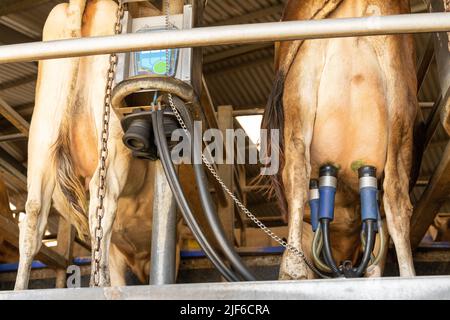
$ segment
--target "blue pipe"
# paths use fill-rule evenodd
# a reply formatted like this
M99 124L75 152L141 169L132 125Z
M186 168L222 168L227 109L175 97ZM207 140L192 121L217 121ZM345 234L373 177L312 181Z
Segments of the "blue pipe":
M18 269L18 263L7 263L3 264L0 264L0 273L5 272L10 272L17 271ZM78 266L90 264L91 260L91 258L86 258L80 257L82 258L74 258L73 263L74 265L78 265ZM32 264L31 269L40 269L47 268L47 265L39 261L33 261Z
M281 246L276 246L274 247L266 247L252 248L251 251L247 252L242 252L240 253L241 255L246 253L251 255L258 254L274 254L278 253L282 254L285 250L285 248ZM180 252L180 256L182 259L189 258L199 258L206 257L204 251L202 250L183 250Z
M331 165L327 165L320 168L319 189L319 219L326 219L331 221L334 220L334 210L335 202L336 186L337 168Z
M379 213L378 202L377 198L378 192L376 174L376 168L367 166L362 167L358 170L360 182L360 190L361 212L361 218L363 222L368 220L377 221L379 217Z
M320 205L319 196L319 185L317 180L314 179L310 181L310 196L309 200L311 223L312 229L315 233L317 229L319 224L319 203Z
M332 221L334 220L334 210L335 200L336 188L330 187L320 187L319 190L320 197L319 202L319 219L326 219Z
M275 254L277 253L282 254L285 250L285 248L281 246L276 246L274 247L270 247L252 248L252 251L248 254ZM201 258L206 256L203 250L182 250L180 253L181 258ZM0 264L0 273L7 272L14 272L18 270L18 263L6 263L4 264ZM73 259L73 264L78 266L87 265L91 263L91 257L79 257ZM32 264L31 269L42 269L47 268L47 265L39 261L33 261Z
M361 217L363 221L371 220L376 221L378 220L378 204L376 200L376 196L377 190L373 188L367 187L360 190L361 206Z
M310 200L309 203L311 211L311 223L313 232L316 232L317 229L319 224L319 199L312 199L314 200Z
M380 210L380 205L381 205L379 197L379 190L377 193L377 222L374 229L377 234L379 231L381 227L382 229L382 220Z
M379 190L377 193L377 222L378 223L374 224L374 230L377 234L379 232L380 228L382 228L381 224L383 223L382 220L380 210L380 204L381 206L378 196L379 194ZM366 230L366 225L364 220L362 223L362 230Z
M322 230L323 246L322 250L326 264L329 266L335 276L341 276L341 273L332 255L332 250L330 238L330 232L329 225L334 218L335 197L337 184L337 168L331 165L325 165L320 168L319 173L319 219Z

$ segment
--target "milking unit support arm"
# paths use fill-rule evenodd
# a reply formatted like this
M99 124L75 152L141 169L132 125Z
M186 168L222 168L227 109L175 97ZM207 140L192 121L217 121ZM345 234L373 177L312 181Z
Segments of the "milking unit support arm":
M193 110L199 113L200 107L195 94L191 86L175 78L159 77L142 77L123 81L114 88L112 96L112 106L122 120L122 126L126 125L123 141L132 150L134 155L144 159L155 160L160 157L162 166L175 199L185 221L203 250L212 263L227 281L240 281L241 277L229 267L223 258L223 254L213 247L205 235L189 205L182 188L176 171L171 159L170 150L166 140L170 136L172 131L178 127L176 120L168 116L167 112L162 112L163 116L157 117L158 112L134 112L124 118L120 111L125 105L125 98L132 93L152 90L156 92L165 93L169 92L184 101L189 101ZM151 147L152 143L157 145Z

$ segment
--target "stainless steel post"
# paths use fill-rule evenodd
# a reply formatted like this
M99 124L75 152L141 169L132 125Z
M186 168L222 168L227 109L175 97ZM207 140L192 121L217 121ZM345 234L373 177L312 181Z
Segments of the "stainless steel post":
M175 283L176 265L176 204L161 163L160 161L155 161L155 181L152 232L151 256L150 285L159 285Z

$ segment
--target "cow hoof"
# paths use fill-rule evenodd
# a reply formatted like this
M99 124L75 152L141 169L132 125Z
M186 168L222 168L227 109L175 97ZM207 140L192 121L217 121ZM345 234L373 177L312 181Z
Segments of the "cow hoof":
M26 290L27 288L27 286L20 282L16 282L14 289L14 291L19 291Z
M364 277L369 278L377 278L382 276L382 271L381 267L377 265L378 266L373 266L368 268L367 272L365 273Z
M111 285L110 276L109 278L109 273L100 273L100 276L98 286L101 287L110 287ZM91 274L90 283L90 287L95 287L94 282L94 276L95 275Z
M280 269L279 278L281 280L304 280L308 279L308 268L304 262L295 257L288 255L284 255L282 261Z
M307 275L306 275L295 273L280 272L279 279L280 280L306 280L308 279Z

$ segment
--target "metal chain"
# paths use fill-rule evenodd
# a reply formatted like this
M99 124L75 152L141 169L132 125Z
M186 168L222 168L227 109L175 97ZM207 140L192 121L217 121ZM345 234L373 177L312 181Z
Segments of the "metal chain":
M96 225L94 233L94 247L92 248L93 262L93 286L98 287L100 283L100 268L102 255L101 248L100 248L103 235L102 221L104 216L104 200L106 193L106 181L107 169L106 162L108 155L109 122L110 118L112 89L116 72L116 68L118 60L117 54L111 54L109 60L109 68L107 74L107 81L105 91L103 111L103 121L101 139L101 146L99 162L100 166L98 174L98 179L99 183L97 191L97 199L98 203L96 208L95 215ZM116 14L115 33L116 35L122 33L122 20L124 12L124 6L122 0L118 0L118 9Z
M170 0L166 0L165 3L165 29L168 30L170 29ZM167 47L165 51L166 55L166 76L169 76L170 70L170 57L169 50ZM171 99L171 94L170 97Z

